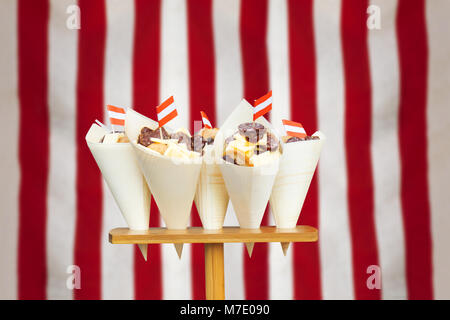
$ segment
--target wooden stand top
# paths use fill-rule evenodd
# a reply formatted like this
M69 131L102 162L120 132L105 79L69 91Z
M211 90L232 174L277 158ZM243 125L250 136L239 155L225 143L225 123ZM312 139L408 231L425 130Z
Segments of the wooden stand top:
M153 228L143 231L130 230L129 228L116 228L111 230L109 234L109 241L113 244L144 244L167 243L239 243L262 242L314 242L318 240L318 232L316 228L304 225L300 225L295 228L289 229L278 229L274 226L263 226L257 229L243 229L239 227L224 227L219 230L206 230L201 227L190 227L184 230L169 230L165 228Z

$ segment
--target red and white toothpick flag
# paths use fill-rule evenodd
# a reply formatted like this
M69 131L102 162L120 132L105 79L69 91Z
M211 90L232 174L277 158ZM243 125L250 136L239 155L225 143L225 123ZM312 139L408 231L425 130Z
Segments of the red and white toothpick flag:
M122 132L126 131L124 129L126 112L124 108L110 105L107 105L107 108L108 114L112 128L113 133L114 132Z
M173 96L171 96L160 105L156 108L159 127L162 127L177 116L178 115Z
M204 111L200 111L202 119L203 124L205 128L209 129L213 128L212 127L211 123L206 114Z
M307 136L306 132L301 123L296 122L288 120L282 120L282 122L283 124L287 135L296 137L303 138Z
M255 100L254 104L253 113L253 121L267 113L272 109L272 91L269 91L267 94L256 100Z

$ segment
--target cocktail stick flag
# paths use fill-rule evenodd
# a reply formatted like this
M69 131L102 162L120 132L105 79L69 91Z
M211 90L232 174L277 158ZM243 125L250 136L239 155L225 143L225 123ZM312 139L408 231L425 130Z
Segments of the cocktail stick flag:
M283 124L287 135L296 137L303 138L307 136L306 132L301 123L283 119L282 122Z
M125 116L126 112L124 108L110 105L107 105L108 116L109 116L113 132L124 132L125 118Z
M267 94L256 100L255 100L254 104L253 117L253 121L267 113L272 109L272 91L269 91Z
M204 111L200 111L202 117L202 121L205 128L209 129L213 128L212 127L211 123L206 114Z
M159 127L162 127L178 115L173 96L171 96L160 105L156 108Z

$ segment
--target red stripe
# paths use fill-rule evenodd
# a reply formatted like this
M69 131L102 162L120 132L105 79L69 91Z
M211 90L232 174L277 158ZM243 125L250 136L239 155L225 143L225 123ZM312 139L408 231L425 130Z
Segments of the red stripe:
M213 34L212 11L212 0L187 1L188 33L189 77L190 85L190 108L191 132L194 128L194 120L198 118L199 112L203 110L214 120L216 116L215 111L215 71ZM192 271L192 295L193 299L205 299L204 251L203 250L203 245L195 244L192 247L191 269ZM191 222L193 226L201 226L201 222L196 207L193 206L191 218Z
M157 106L159 101L159 80L160 58L160 27L161 5L160 0L136 0L135 5L135 27L134 50L133 75L133 104L138 112L145 114L154 119L156 118L156 113L155 106ZM162 299L163 295L162 282L161 249L159 244L151 244L148 249L148 258L147 262L144 261L142 255L137 246L135 246L134 262L135 278L135 299ZM159 211L154 199L152 199L150 217L150 227L159 227Z
M343 57L345 81L345 134L346 160L348 180L348 198L353 259L354 287L356 299L381 299L381 290L375 289L369 290L366 283L368 277L367 268L371 265L379 265L374 218L374 193L370 147L371 143L371 91L367 37L368 30L366 25L368 1L348 0L343 2L342 11L341 32L343 47Z
M96 1L80 0L79 5L82 13L81 28L78 32L79 36L78 45L77 109L76 135L77 139L77 175L76 180L77 202L77 214L75 236L75 251L74 262L81 268L82 276L82 285L80 290L74 290L75 299L101 299L101 243L106 240L107 235L102 234L102 188L100 172L86 144L85 136L94 119L103 119L103 84L106 26L105 1Z
M432 247L430 217L430 207L428 189L427 134L418 135L417 130L427 133L426 106L427 94L428 52L425 13L425 2L420 0L409 1L399 0L396 26L397 30L400 68L400 97L399 120L399 139L401 163L401 199L405 234L407 286L409 299L433 299L432 271Z
M290 63L291 119L299 120L310 132L317 131L316 72L316 65L313 20L313 1L291 1L288 4L289 49ZM294 299L322 299L321 289L319 243L293 243L293 250ZM316 172L311 184L299 218L298 224L305 224L319 227L318 181Z
M241 0L240 35L243 66L244 90L244 95L248 102L262 96L267 93L269 85L269 77L267 51L266 44L268 9L268 5L266 0ZM267 243L256 243L254 247L252 258L250 260L245 247L243 248L244 262L245 299L269 299L268 285L269 281L268 272L268 248ZM268 219L268 210L266 210L263 220L262 225L267 225Z
M46 299L47 266L46 261L46 237L47 185L49 166L49 121L47 92L48 88L48 78L47 74L48 66L48 35L49 3L44 0L20 0L18 4L18 82L20 109L19 159L21 174L19 197L18 271L18 299Z

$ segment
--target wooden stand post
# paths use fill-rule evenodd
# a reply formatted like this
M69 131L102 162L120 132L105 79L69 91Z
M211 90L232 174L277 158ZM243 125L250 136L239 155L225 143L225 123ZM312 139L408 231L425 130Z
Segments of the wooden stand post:
M225 300L224 271L224 248L223 243L211 243L204 245L205 249L205 274L206 296L206 300Z

